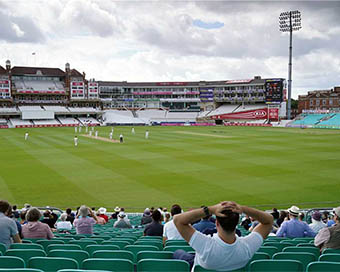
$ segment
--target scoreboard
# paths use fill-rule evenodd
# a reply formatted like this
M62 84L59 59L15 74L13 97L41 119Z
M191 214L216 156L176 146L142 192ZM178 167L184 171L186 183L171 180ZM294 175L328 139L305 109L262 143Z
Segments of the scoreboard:
M281 103L283 100L283 93L284 83L284 79L267 79L265 83L265 91L266 103Z

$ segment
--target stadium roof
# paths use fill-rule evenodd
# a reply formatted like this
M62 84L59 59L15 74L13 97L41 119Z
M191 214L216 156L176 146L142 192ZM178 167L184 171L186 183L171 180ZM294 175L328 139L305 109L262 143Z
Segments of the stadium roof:
M83 76L80 72L75 69L72 69L70 74L71 76L82 77Z
M58 68L54 68L38 67L28 67L16 66L11 69L12 75L32 75L51 76L65 76L65 72Z
M0 67L0 74L6 74L6 70L1 66Z

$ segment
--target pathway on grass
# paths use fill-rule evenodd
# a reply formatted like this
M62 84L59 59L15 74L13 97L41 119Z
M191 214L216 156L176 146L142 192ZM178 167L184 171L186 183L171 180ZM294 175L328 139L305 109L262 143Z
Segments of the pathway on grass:
M79 135L81 136L93 139L104 141L106 142L119 143L119 141L117 140L106 138L97 136L96 138L96 136L92 136L85 134L81 134L83 135Z
M205 136L209 137L222 138L233 138L236 136L229 136L217 135L213 134L199 133L194 132L182 131L175 131L175 133L183 134L192 135Z

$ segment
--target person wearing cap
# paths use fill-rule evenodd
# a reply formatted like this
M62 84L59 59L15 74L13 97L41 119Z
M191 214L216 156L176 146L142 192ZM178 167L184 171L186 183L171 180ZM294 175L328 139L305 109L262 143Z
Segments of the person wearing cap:
M114 210L114 214L113 212L111 216L112 218L113 219L118 219L118 215L120 211L120 209L117 205Z
M322 217L321 213L319 211L315 211L312 215L312 223L308 226L316 233L318 233L321 229L326 227L327 225L324 223L323 223L321 219Z
M119 212L118 216L118 220L114 223L114 228L132 228L132 227L129 221L127 220L126 219L126 215L124 211L120 211L122 212Z
M79 209L77 217L74 221L73 225L75 226L77 235L78 234L93 234L93 227L97 222L97 218L93 213L91 209L84 205L82 205Z
M314 231L310 228L306 222L303 222L298 220L299 212L300 212L298 207L294 206L292 206L292 207L288 209L289 217L290 220L286 221L283 222L280 227L277 231L276 236L279 237L287 237L291 238L306 237L313 237L316 235Z
M151 213L149 208L146 208L144 211L143 215L141 219L141 225L145 225L150 223L152 222Z
M333 210L334 214L334 219L336 223L334 226L321 229L315 238L314 243L315 246L320 248L321 251L326 248L339 249L340 249L340 206Z
M175 215L173 220L176 227L181 235L195 251L195 256L182 250L175 251L173 257L176 259L181 259L187 261L193 268L193 272L197 265L209 270L220 271L229 271L239 269L245 267L254 254L261 246L264 239L266 239L272 228L273 222L273 217L271 214L245 206L240 205L232 201L224 201L215 205L192 210L187 212ZM217 232L213 236L205 235L191 227L192 222L211 215L215 215ZM259 223L252 233L245 237L238 237L235 232L239 222L239 218L242 213L246 214L256 219Z
M107 223L109 219L107 215L106 214L106 210L107 212L106 208L102 207L98 209L98 214L97 216L102 218L106 221L104 222Z

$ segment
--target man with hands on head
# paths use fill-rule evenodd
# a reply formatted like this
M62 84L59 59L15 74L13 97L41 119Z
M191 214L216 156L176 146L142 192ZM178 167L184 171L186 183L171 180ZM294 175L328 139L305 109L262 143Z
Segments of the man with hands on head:
M240 269L245 266L262 244L264 239L268 236L272 228L273 218L271 214L252 208L246 206L242 206L232 201L225 201L213 206L205 207L179 214L174 217L174 224L181 235L190 245L195 251L195 256L183 251L176 251L173 258L186 260L194 268L197 264L206 269L221 271ZM217 232L212 237L203 234L195 230L190 224L213 213L216 217L216 224ZM259 223L255 228L252 233L245 237L238 237L235 233L236 227L239 221L239 216L243 213L259 221Z

